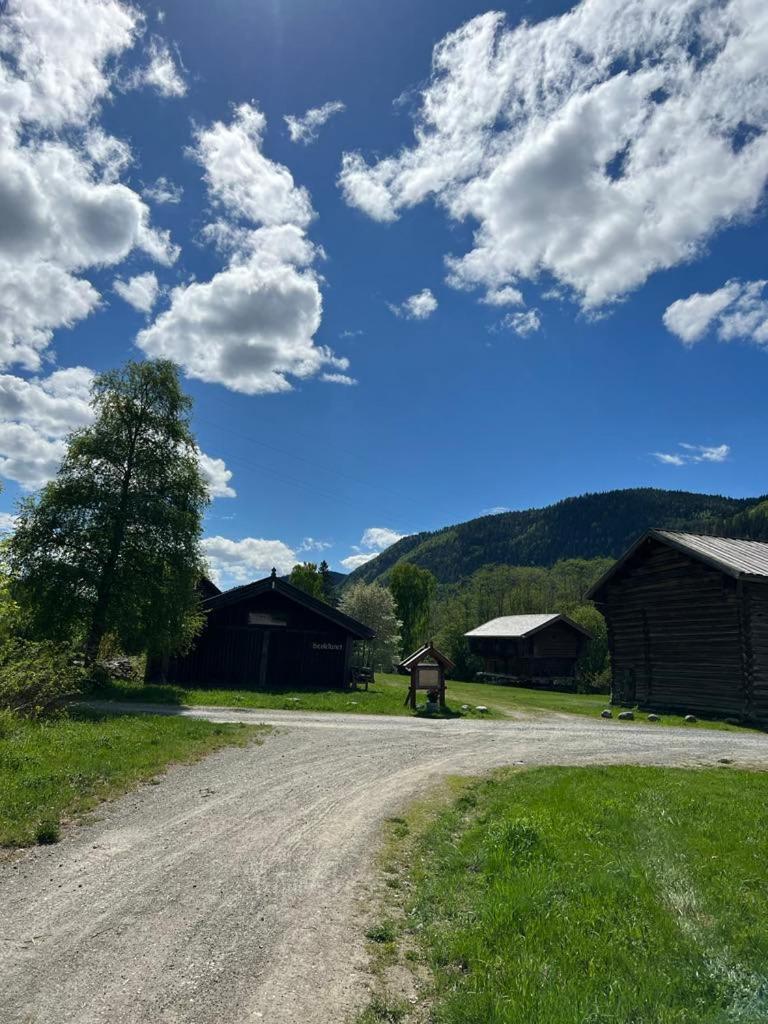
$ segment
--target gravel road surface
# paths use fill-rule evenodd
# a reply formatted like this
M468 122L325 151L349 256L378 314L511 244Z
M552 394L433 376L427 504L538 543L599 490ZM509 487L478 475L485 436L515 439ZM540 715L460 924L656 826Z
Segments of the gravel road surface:
M173 768L159 785L148 785L101 808L94 821L69 830L58 846L35 848L0 864L0 1021L4 1024L107 1024L344 1024L366 1001L369 985L363 936L368 890L382 820L447 773L480 773L504 764L585 764L714 765L726 757L737 767L768 767L768 737L761 734L652 727L559 717L503 721L434 721L325 713L197 709L178 712L217 721L265 722L279 727L261 746L225 749L194 765Z

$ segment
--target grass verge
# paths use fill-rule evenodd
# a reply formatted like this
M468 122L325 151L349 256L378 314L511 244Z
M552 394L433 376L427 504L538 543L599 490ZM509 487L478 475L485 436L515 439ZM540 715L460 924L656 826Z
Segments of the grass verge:
M768 854L768 775L733 771L615 767L611 768L542 769L502 773L485 781L456 784L449 804L430 812L426 803L416 807L398 829L390 828L385 865L388 921L399 918L400 943L410 947L402 957L428 970L421 994L427 997L429 1021L439 1024L703 1024L768 1022L768 888L764 868Z
M244 745L268 730L238 725L222 725L189 719L138 715L105 716L78 710L69 717L37 722L3 718L0 739L0 846L20 846L58 841L61 824L91 809L102 800L119 795L174 763L193 761L228 744Z
M377 673L375 683L367 690L351 691L292 689L265 691L160 685L115 681L94 695L101 699L182 705L201 705L290 710L325 711L383 715L412 715L411 710L403 705L409 682L404 676ZM607 706L608 697L602 695L563 693L477 683L449 681L447 687L449 717L501 718L521 712L551 712L573 714L599 719L601 710ZM634 724L645 724L649 727L679 726L734 731L744 728L715 720L700 720L694 725L685 724L682 716L663 714L660 723L647 723L644 713L638 713ZM616 718L605 721L606 727L624 728L625 723ZM485 706L489 711L477 713L476 706Z

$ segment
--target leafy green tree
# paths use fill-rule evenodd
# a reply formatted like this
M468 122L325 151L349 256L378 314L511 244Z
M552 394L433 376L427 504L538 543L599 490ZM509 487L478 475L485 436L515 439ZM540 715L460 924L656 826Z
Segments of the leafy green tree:
M176 366L167 360L127 363L123 368L99 375L92 385L93 424L71 434L59 474L35 496L23 501L7 555L13 580L13 593L34 637L72 640L83 645L88 664L96 658L103 636L111 633L127 653L167 654L186 649L202 624L196 585L204 570L200 549L202 513L209 500L190 426L191 401L182 391Z
M294 566L289 577L289 583L308 594L320 600L324 600L323 580L316 563L304 562Z
M375 631L376 637L372 644L372 657L373 667L390 672L393 664L400 656L400 623L397 617L394 598L390 590L378 584L368 584L360 582L351 585L344 591L339 605L339 609Z
M430 621L432 599L436 589L437 581L430 571L406 562L396 564L390 575L390 588L395 600L398 617L402 624L402 637L404 650L407 655L417 648L425 641Z

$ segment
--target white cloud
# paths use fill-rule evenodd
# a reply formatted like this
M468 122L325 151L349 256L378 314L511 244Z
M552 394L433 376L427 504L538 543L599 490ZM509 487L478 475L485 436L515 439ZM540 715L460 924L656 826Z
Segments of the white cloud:
M355 386L359 383L356 379L348 375L339 373L322 373L319 379L324 382L339 384L345 386Z
M179 204L183 195L183 188L175 184L166 177L162 176L157 178L154 184L144 187L142 191L142 195L160 205L167 204Z
M147 47L148 59L147 64L133 71L126 84L127 88L135 88L148 87L154 89L165 98L181 98L187 93L187 84L177 63L177 59L166 42L153 36Z
M302 116L286 115L284 119L292 142L307 144L316 141L319 131L332 116L345 110L345 104L340 101L330 101L317 108L308 109Z
M14 514L8 513L0 513L0 531L7 532L14 530L16 525L17 518Z
M0 374L0 476L13 480L26 489L36 489L54 477L66 450L65 438L72 431L90 424L94 418L90 403L90 390L94 375L88 367L79 366L55 371L48 376L26 379L10 374ZM221 459L211 457L198 450L201 471L212 497L234 497L236 492L229 484L232 474Z
M375 527L365 529L360 542L361 546L381 551L402 539L405 535L389 528Z
M142 23L135 9L115 0L69 0L65 6L53 0L12 0L0 19L0 57L5 59L0 74L0 367L17 363L34 370L57 328L70 327L97 308L100 294L82 274L90 269L118 265L133 249L144 249L154 260L170 264L178 255L167 234L150 228L149 209L138 194L117 179L133 159L128 144L107 134L96 122L100 105L111 93L114 60L134 44Z
M490 508L482 510L482 515L496 515L504 513L510 511L510 509L506 507L502 506L495 506Z
M350 362L313 342L323 314L320 280L312 265L323 253L306 238L305 229L314 215L308 192L296 186L288 169L263 156L261 149L265 120L263 114L250 104L238 106L229 125L219 122L197 132L194 155L201 162L210 194L225 216L206 227L203 234L230 262L208 282L196 282L173 289L169 308L137 336L137 344L150 355L170 358L182 365L189 376L221 384L245 394L264 394L292 390L290 377L307 378L327 369L346 371Z
M485 296L481 301L486 304L494 306L517 305L523 305L524 301L523 296L520 290L511 286L506 286L496 289L489 289Z
M220 584L240 584L250 582L268 575L273 567L282 575L289 573L298 560L295 552L282 541L260 539L248 537L236 541L220 536L205 537L201 544L210 567L213 579Z
M678 466L683 466L687 460L682 455L670 453L654 452L653 455L658 461L664 464Z
M684 451L671 453L657 452L652 453L655 458L663 464L679 467L693 463L720 463L725 461L730 457L731 447L725 444L715 446L697 445L686 443L681 443L677 446Z
M350 572L376 557L379 553L406 536L390 528L380 527L370 527L365 530L358 545L353 545L353 553L341 560L341 564Z
M320 552L329 549L333 546L331 542L325 541L311 537L305 537L297 549L298 554L299 553L314 551Z
M756 212L768 175L768 7L760 0L677 0L584 0L562 16L508 28L503 13L491 12L472 19L435 46L430 79L422 92L413 145L369 165L359 153L345 154L339 180L346 200L380 221L394 221L405 209L434 198L454 220L472 219L477 225L472 251L448 260L450 284L496 290L548 273L578 297L585 308L595 309L641 286L650 274L693 258L715 232Z
M541 326L541 321L540 316L537 310L533 309L522 312L510 313L505 315L501 322L502 327L510 329L522 337L526 337L531 334L539 330Z
M211 498L236 497L236 491L230 484L233 474L227 467L223 459L212 457L198 449L198 457L201 473L206 484Z
M408 297L399 305L390 304L389 308L395 315L410 319L424 320L431 316L437 310L438 302L429 288L425 288L421 291Z
M359 553L348 556L342 559L340 563L349 573L370 561L377 556L378 552L371 552L369 553Z
M139 312L150 313L155 304L160 292L160 287L156 276L152 271L135 276L126 281L116 279L113 286L116 293Z
M663 321L668 330L677 336L687 347L695 344L715 325L719 339L726 341L738 339L751 341L759 345L768 345L768 300L762 296L767 282L763 280L744 282L733 280L711 293L695 293L687 298L672 303L664 312Z
M314 217L310 196L305 188L296 186L288 168L265 157L261 150L267 118L252 104L242 104L234 110L231 123L216 122L208 128L198 130L194 155L204 167L204 176L212 198L230 215L262 225L278 225L291 224L304 229Z

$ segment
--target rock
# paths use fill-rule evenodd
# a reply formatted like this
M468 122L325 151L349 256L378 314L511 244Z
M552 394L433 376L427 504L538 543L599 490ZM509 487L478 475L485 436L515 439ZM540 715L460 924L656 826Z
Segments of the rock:
M470 710L470 706L468 704L464 704L460 706L462 711L466 711Z
M609 719L613 717L612 711L609 709L604 709L601 713L601 717L607 719Z
M689 714L684 716L684 722L689 723L695 723L699 720L693 715Z
M480 705L475 707L476 712L484 713L488 712L488 707L483 705Z
M652 713L647 716L647 720L650 722L659 722L661 721L660 716Z
M725 757L720 759L719 758L718 763L726 765L732 764L733 760L730 758Z
M634 713L631 711L623 711L618 715L618 719L622 721L630 721L634 720Z

